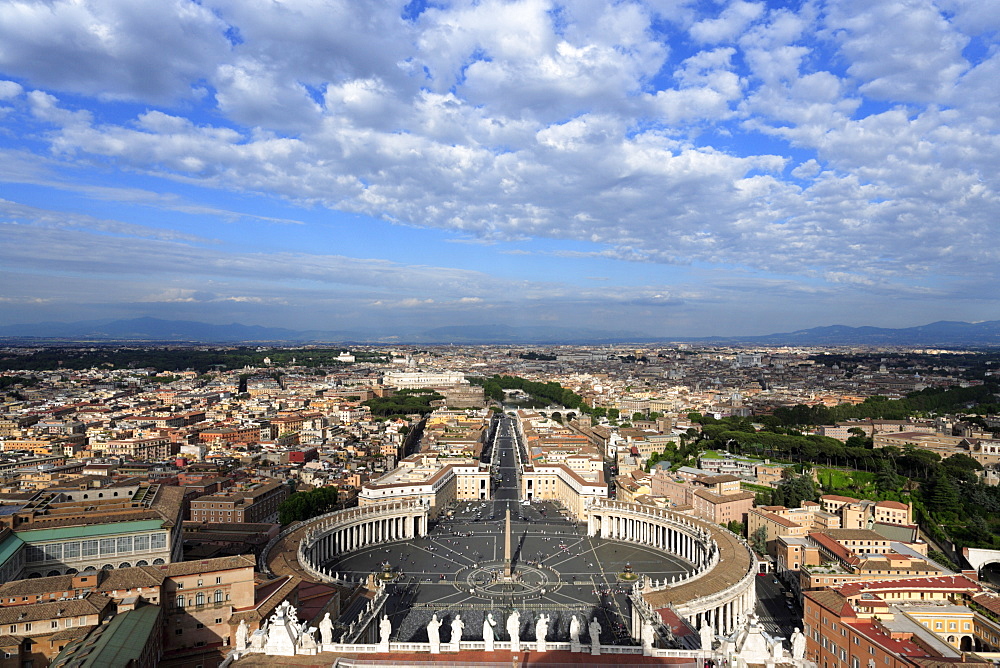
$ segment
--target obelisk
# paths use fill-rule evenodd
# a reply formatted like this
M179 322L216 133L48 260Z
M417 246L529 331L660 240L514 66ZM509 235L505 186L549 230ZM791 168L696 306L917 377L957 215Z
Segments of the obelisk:
M511 514L509 506L506 511L505 538L505 569L504 574L505 578L509 580L512 576L512 557L511 534Z

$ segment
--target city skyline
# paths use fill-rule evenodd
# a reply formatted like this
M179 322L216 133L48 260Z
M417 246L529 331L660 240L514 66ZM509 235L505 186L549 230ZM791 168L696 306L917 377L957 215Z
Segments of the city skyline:
M834 324L904 328L944 319L975 322L1000 318L995 290L1000 250L997 127L1000 13L995 2L824 2L474 3L167 2L147 4L95 0L86 2L11 2L0 9L0 322L9 323L143 317L305 329L406 331L453 325L540 324L682 337L766 334Z

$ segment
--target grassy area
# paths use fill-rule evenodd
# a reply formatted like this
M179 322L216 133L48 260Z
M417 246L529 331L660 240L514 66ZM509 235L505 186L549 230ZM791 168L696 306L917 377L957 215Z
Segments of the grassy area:
M854 496L858 495L863 496L867 493L875 492L875 474L864 471L851 471L834 468L815 468L817 482L827 493L844 492Z
M768 492L772 491L772 488L764 485L752 484L754 483L741 482L741 489L748 491L757 492Z

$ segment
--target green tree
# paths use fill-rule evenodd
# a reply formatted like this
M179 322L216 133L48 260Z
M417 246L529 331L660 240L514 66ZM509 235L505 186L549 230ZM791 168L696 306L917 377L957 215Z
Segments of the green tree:
M738 535L742 536L746 526L742 523L734 520L727 523L724 526L732 532Z
M952 481L943 469L939 469L930 487L929 493L924 493L924 499L929 510L945 520L954 519L960 506L961 500L957 489Z
M896 492L902 487L905 480L894 471L890 462L884 459L879 459L876 465L876 475L874 483L877 489L884 492Z

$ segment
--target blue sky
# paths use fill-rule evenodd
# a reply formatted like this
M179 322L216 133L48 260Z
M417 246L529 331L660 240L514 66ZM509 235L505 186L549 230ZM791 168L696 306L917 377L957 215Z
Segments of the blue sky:
M144 316L332 330L362 330L397 335L443 325L539 324L676 336L759 334L832 324L904 327L939 320L1000 320L1000 133L999 0L838 0L834 2L547 2L543 0L415 3L348 0L167 0L144 4L128 0L10 1L0 9L0 323L22 323Z

